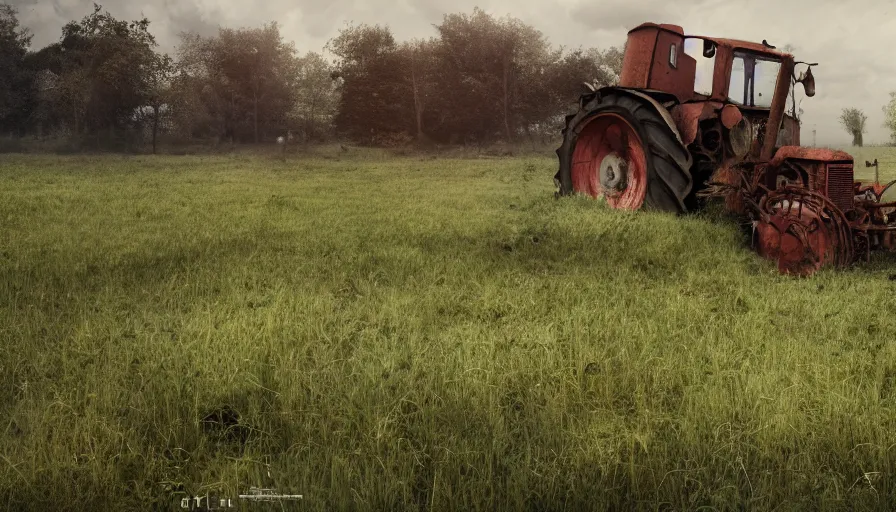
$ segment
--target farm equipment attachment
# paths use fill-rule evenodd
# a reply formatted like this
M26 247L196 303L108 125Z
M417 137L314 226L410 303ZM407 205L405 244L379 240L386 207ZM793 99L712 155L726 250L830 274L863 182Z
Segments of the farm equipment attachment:
M813 64L795 61L793 56L766 43L687 35L676 25L645 23L629 31L619 86L588 89L580 98L578 111L566 117L562 146L557 151L560 166L554 180L560 195L581 194L604 199L611 207L630 210L653 209L677 213L699 210L711 200L721 200L727 211L747 218L752 227L752 244L759 254L776 262L781 273L808 275L826 266L841 267L869 259L872 250L896 251L896 187L893 182L864 184L854 179L853 157L842 151L800 146L800 127L795 98L796 84L801 84L807 97L815 96ZM877 169L877 161L865 163ZM788 98L794 107L787 112Z

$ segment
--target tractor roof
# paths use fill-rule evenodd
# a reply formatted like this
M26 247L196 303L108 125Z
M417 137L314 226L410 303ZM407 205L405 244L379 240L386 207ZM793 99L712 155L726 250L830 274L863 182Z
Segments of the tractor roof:
M769 47L764 44L741 40L694 35L685 35L682 26L667 24L658 24L650 22L645 22L629 31L632 32L645 28L656 28L677 34L684 37L692 37L711 41L720 46L732 48L738 48L784 58L793 55Z

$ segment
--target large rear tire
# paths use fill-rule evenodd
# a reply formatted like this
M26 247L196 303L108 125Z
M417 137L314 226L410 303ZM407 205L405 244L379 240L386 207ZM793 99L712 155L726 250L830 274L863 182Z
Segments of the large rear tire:
M651 103L626 94L612 93L584 103L576 114L567 117L563 143L556 151L561 165L555 179L561 195L580 193L596 198L604 197L609 205L615 208L634 210L646 208L678 213L686 212L685 199L692 189L691 156L678 137Z

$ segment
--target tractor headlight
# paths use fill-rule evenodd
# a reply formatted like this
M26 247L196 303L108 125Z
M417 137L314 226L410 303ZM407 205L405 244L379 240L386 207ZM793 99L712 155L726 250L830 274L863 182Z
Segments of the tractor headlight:
M729 144L735 156L739 159L743 159L749 151L753 142L753 124L747 117L743 117L737 124L730 129L728 134L729 138Z

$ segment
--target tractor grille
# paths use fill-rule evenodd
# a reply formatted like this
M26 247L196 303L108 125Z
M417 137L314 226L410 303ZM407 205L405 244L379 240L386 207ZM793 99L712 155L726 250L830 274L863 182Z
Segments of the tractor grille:
M854 176L852 164L828 164L827 183L827 195L830 199L840 210L845 211L852 209L854 197Z

